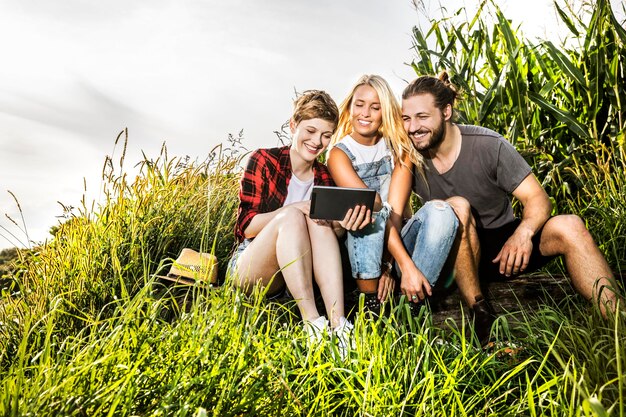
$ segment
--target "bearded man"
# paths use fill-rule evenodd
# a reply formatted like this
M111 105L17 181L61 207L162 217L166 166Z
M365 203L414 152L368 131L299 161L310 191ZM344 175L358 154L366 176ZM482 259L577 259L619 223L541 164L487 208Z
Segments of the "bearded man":
M406 170L392 181L389 201L393 208L392 221L396 229L401 225L402 213L412 190L425 202L435 199L447 201L454 209L459 219L460 240L454 264L461 294L470 307L479 312L480 328L474 329L483 342L489 333L491 307L481 294L480 281L501 280L538 269L556 257L562 256L573 285L581 295L597 304L604 316L615 307L614 276L607 262L595 243L581 218L575 215L561 215L551 216L552 206L547 194L533 173L529 165L510 143L499 134L484 127L454 124L452 120L457 91L449 81L447 73L443 72L439 77L421 76L405 87L402 97L402 115L405 128L415 147L424 156L426 168L423 176ZM523 208L521 218L516 218L511 205L511 195L518 199Z

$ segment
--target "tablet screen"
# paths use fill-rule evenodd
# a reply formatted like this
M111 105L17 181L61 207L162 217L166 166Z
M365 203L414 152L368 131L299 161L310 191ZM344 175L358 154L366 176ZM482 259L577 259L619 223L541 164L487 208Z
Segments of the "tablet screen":
M319 186L314 186L312 190L311 197L310 218L314 219L333 220L343 220L348 210L358 205L365 205L372 212L376 194L375 189Z

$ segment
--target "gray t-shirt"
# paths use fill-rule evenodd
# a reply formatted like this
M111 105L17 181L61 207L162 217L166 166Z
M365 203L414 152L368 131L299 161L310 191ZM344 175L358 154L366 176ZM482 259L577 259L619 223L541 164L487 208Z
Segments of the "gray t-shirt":
M461 149L458 157L451 169L440 175L435 168L427 154L424 154L426 167L425 171L428 188L419 174L415 175L413 188L423 201L435 199L444 199L454 196L462 196L469 201L478 227L488 229L496 228L515 220L509 195L531 172L531 167L507 140L494 131L478 126L458 125L462 136Z

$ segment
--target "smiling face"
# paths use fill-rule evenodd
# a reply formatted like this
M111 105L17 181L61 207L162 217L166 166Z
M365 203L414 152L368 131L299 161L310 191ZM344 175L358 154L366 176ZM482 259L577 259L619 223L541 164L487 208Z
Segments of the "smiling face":
M382 113L380 99L375 89L369 85L365 84L356 88L351 102L350 111L350 121L353 130L352 137L356 140L365 144L369 144L379 138L379 130L382 124Z
M327 149L336 126L334 123L320 118L302 120L297 125L293 118L290 122L290 127L292 135L292 148L301 159L308 163L313 163L317 158L322 153Z
M451 113L451 106L447 105L443 111L436 107L434 96L430 94L419 94L410 97L402 101L402 116L405 129L417 150L423 151L436 148L442 143L445 138L446 128L446 122L450 119Z

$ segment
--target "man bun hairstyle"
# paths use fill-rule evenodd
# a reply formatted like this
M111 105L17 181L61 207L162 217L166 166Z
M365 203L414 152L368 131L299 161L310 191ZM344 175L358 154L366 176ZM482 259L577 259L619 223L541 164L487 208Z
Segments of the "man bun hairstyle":
M294 108L292 117L295 123L297 124L304 120L314 119L318 118L333 123L336 127L338 122L339 114L338 108L334 100L325 91L317 90L307 90L299 95L294 102Z
M449 104L454 109L455 99L460 98L460 94L457 88L451 83L450 78L447 72L444 69L437 77L431 76L421 76L411 82L404 90L402 94L402 99L404 100L417 95L424 94L430 94L434 96L436 107L443 111L444 108Z

